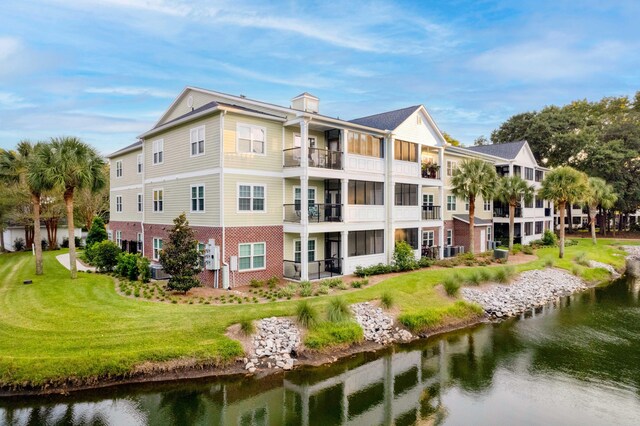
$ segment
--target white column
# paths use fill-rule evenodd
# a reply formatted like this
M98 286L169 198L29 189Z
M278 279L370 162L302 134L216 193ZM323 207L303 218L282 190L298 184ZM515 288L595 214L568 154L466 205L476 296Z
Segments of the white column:
M340 197L342 206L341 209L341 213L342 221L347 222L348 197L348 179L344 178L346 179L341 179L341 188Z
M353 271L347 271L346 269L348 254L348 232L346 231L341 231L341 244L340 253L342 258L341 262L342 270L342 275L347 275L345 274L350 273Z
M301 144L301 168L302 172L300 177L301 189L300 200L301 204L300 213L300 221L302 228L300 233L301 241L301 281L308 280L309 276L308 259L308 239L309 235L308 226L308 176L308 121L305 119L300 122Z
M445 201L446 170L446 166L444 158L444 149L442 146L439 150L440 178L442 184L439 188L439 193L440 215L442 220L442 224L439 229L439 257L442 259L444 256L444 223Z
M308 125L309 121L307 119L303 119L300 123L301 144L301 148L300 153L301 157L300 164L302 168L308 167L308 154L309 150L308 143Z
M342 159L341 157L342 165L342 169L345 170L347 169L348 153L348 149L347 145L348 141L348 129L344 129L340 131L340 150L342 153Z
M301 246L301 269L300 280L305 281L309 279L309 274L308 251L308 246L309 234L306 226L300 234Z
M385 158L386 172L385 193L386 221L387 229L385 242L387 262L391 263L395 246L394 221L394 189L393 170L394 144L394 139L392 134L388 134L385 138L386 149L385 150L386 160Z

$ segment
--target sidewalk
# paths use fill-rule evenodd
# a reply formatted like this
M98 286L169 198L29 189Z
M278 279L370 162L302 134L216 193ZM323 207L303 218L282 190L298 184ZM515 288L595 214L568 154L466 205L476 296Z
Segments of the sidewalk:
M70 257L68 253L67 253L56 256L56 258L65 268L70 269ZM95 272L95 268L93 267L87 267L77 260L76 259L77 269L79 271L90 271Z

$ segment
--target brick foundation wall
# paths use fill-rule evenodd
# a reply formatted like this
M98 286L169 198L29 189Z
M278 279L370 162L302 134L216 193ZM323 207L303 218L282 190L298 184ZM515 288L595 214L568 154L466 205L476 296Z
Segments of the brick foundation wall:
M248 285L252 279L265 280L273 276L282 277L283 267L283 226L254 226L252 227L225 227L225 263L230 264L230 256L238 256L238 245L242 243L266 242L266 261L264 270L241 272L235 272L235 286ZM152 260L153 238L161 238L166 241L168 237L168 232L174 225L144 224L144 255ZM192 226L197 240L202 243L207 243L209 239L215 239L217 245L221 245L222 239L222 228L214 227ZM198 276L199 280L206 286L212 287L214 283L215 272L208 270L203 270ZM233 273L230 272L230 281L233 285ZM223 279L220 272L220 281Z
M142 227L140 222L116 221L110 221L107 226L108 230L112 231L114 240L115 238L116 231L122 231L122 240L133 241L137 241L137 234L142 232Z
M460 245L465 247L465 252L470 252L470 241L469 224L459 220L454 220L454 245ZM481 247L480 234L483 229L485 233L485 241L487 241L487 227L491 225L477 226L474 227L475 248L475 252L478 253L486 251L486 247Z

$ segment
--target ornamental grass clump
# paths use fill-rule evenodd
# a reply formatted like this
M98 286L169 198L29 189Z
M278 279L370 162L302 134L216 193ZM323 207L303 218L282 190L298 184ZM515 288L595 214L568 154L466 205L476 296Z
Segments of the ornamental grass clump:
M461 282L456 275L452 277L448 277L444 280L442 284L448 296L455 296L458 292L461 286Z
M296 307L296 315L298 323L303 326L307 328L312 327L318 323L318 314L316 310L309 302L305 301L300 301Z
M347 302L341 297L335 297L330 300L327 312L327 317L330 322L339 322L347 320L351 317L351 311Z
M252 320L248 318L244 318L239 321L240 329L241 333L245 336L249 336L255 333L255 326Z
M308 297L312 295L313 289L312 283L309 281L303 281L299 283L299 295L302 297Z
M388 309L392 307L394 303L394 299L390 292L384 292L381 297L380 301L383 308Z

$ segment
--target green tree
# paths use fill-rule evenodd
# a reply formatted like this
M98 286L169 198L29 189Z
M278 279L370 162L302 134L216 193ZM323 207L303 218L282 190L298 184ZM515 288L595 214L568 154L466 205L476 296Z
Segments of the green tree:
M89 248L95 243L101 242L108 239L108 235L105 226L104 220L100 217L96 216L93 220L88 232L86 240L86 247Z
M38 154L38 167L35 174L51 187L59 188L63 193L66 209L69 238L70 274L73 279L77 277L77 268L75 240L74 205L74 195L76 191L85 188L89 188L94 191L102 189L106 183L106 179L103 173L104 161L95 149L75 137L63 137L52 139Z
M584 204L588 207L589 211L590 227L593 244L597 244L595 225L597 210L599 206L605 209L609 209L613 207L617 199L617 197L612 186L606 183L603 179L595 177L590 177L588 180L588 187L583 200Z
M93 219L98 216L105 220L108 220L109 212L109 187L106 185L98 190L88 187L78 190L74 197L74 215L77 219L77 225L81 226L88 230L90 229ZM108 180L109 172L106 164L102 171L102 175L101 179Z
M451 190L454 195L461 198L467 199L469 204L469 224L470 246L470 252L475 254L475 212L476 198L481 195L483 199L488 200L492 198L495 192L498 178L494 166L486 161L479 159L472 159L470 160L464 160L460 166L455 170L451 179Z
M588 180L586 174L568 166L563 166L548 172L542 183L539 195L543 198L552 201L558 207L560 228L559 255L560 259L564 257L565 236L565 228L564 223L565 219L566 207L580 200L584 199L588 188Z
M489 144L489 140L483 135L481 135L474 140L474 146L482 146L487 145Z
M460 141L454 138L446 132L443 132L442 134L447 143L448 143L453 146L461 146Z
M195 238L194 232L190 227L185 214L183 213L174 220L174 226L169 232L168 242L163 245L163 249L160 254L160 262L163 267L164 271L171 275L167 287L169 289L186 293L189 289L201 285L195 276L201 271L200 266L200 255L198 249L198 242Z
M38 172L37 157L39 151L46 145L42 143L34 144L28 141L20 141L15 150L2 152L0 158L0 180L9 185L22 185L27 189L30 195L33 217L33 229L36 269L36 275L41 275L43 272L43 266L41 236L41 223L40 219L41 197L43 191L49 188L46 182Z
M43 192L41 199L41 216L47 232L48 248L51 250L57 249L57 231L60 220L65 214L65 207L63 198L61 192L55 189Z
M4 252L5 250L4 232L8 224L11 212L14 206L14 200L12 196L12 193L8 187L4 185L0 185L0 253Z
M535 193L535 188L520 177L515 175L513 176L505 176L499 180L498 187L496 193L499 200L509 205L509 251L513 250L514 230L514 225L515 209L520 203L523 198L526 202L530 202L532 200Z

